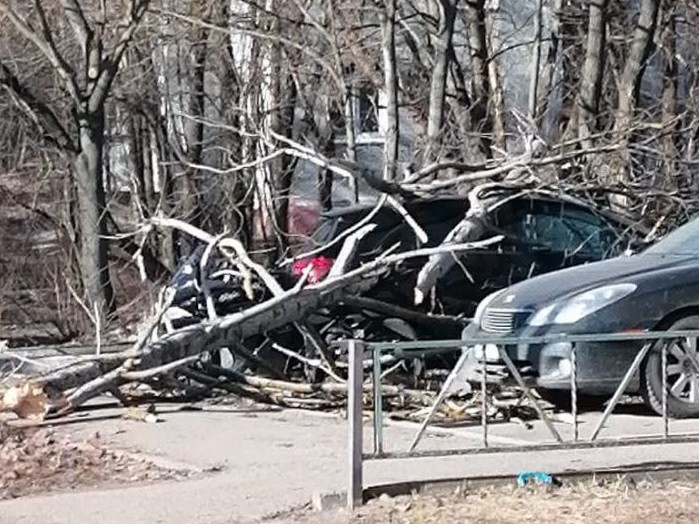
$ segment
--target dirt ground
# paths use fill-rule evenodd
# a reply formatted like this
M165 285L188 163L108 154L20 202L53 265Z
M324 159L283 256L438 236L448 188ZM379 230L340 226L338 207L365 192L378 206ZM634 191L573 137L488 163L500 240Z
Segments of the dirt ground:
M122 485L127 483L142 482L180 478L184 473L156 466L148 461L123 452L110 450L101 443L98 434L87 440L76 440L64 435L59 435L48 429L38 428L21 429L8 427L0 422L0 500L14 498L26 495L69 490L80 488Z
M310 512L280 515L277 521L298 524L384 524L501 523L515 524L536 523L577 524L581 522L642 524L664 522L695 523L699 514L699 484L693 481L632 484L624 479L618 481L602 483L589 482L567 487L553 488L512 486L480 489L471 492L446 496L410 496L372 500L352 516L343 511L314 514Z

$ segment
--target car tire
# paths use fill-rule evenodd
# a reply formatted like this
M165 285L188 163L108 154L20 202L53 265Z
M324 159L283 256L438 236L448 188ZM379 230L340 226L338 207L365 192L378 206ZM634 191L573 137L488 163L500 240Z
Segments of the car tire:
M565 411L571 411L571 390L549 389L538 388L536 391L541 398L553 405L558 409ZM597 395L578 393L577 398L577 403L578 411L596 411L603 407L606 402L612 397L609 395Z
M683 339L672 343L668 348L667 357L668 375L667 384L669 389L667 399L667 414L673 418L686 418L699 417L699 373L691 366L691 362L687 359L682 359L682 355L690 351L698 358L696 340ZM642 372L642 393L646 404L658 414L662 416L662 344L658 343L648 354ZM699 329L699 316L687 316L677 320L669 326L667 330L692 330Z

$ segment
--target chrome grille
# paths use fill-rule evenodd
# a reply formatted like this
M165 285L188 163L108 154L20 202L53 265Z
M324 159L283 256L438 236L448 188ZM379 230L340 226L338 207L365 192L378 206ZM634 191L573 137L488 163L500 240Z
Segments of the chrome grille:
M481 322L481 328L483 331L503 334L511 333L516 329L523 325L532 312L525 310L489 308L484 312Z

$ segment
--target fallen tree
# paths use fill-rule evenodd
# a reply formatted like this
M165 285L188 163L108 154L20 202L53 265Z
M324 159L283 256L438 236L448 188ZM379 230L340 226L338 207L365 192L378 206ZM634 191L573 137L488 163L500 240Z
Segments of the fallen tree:
M468 180L484 180L506 174L506 180L479 184L468 192L468 209L463 219L454 227L438 247L395 253L396 244L374 260L352 269L347 269L361 239L373 230L372 218L383 205L391 206L422 243L429 237L398 198L408 199L421 192L438 190L466 180L419 182L433 173L427 168L408 177L404 187L416 192L394 191L392 184L367 216L330 243L343 242L341 250L328 272L317 275L313 263L305 267L292 287L282 285L268 269L253 260L236 238L212 235L182 221L158 216L145 222L138 232L145 238L157 228L175 228L203 243L196 269L205 274L211 259L218 255L227 261L226 275L239 280L241 297L239 310L221 315L215 306L212 291L203 279L196 288L205 300L205 315L190 325L175 327L169 313L173 290L166 290L162 304L132 348L121 352L80 358L48 373L33 374L5 391L0 410L11 411L22 417L41 417L49 413L66 413L99 394L109 392L126 404L133 400L133 384L144 384L156 390L172 391L182 386L182 380L198 383L204 390L218 389L278 402L290 401L281 392L306 395L291 402L325 405L346 388L343 383L346 364L326 333L321 333L307 318L326 309L341 306L414 322L454 324L460 319L438 316L364 296L396 265L412 257L427 258L418 275L414 291L414 302L420 305L441 277L457 262L456 253L496 246L505 236L491 220L492 212L514 199L541 193L582 206L594 207L594 199L566 194L566 186L546 183L531 171L532 166L555 164L575 157L566 154L536 159L533 146L523 156L494 165L489 163L469 169ZM221 367L210 357L223 347L246 362L246 367L266 373L266 377ZM268 333L291 326L303 340L303 351L282 344ZM421 404L421 394L407 384L389 387L386 393ZM325 158L305 150L324 167L345 176L354 176L349 168L340 167ZM282 371L262 355L266 350L282 355L286 363ZM387 373L410 364L386 354ZM386 328L410 340L410 326L397 323ZM300 383L287 371L291 360L306 373ZM322 252L329 246L324 246L284 261L282 265ZM353 337L351 330L340 330L337 339ZM262 343L250 347L249 340L262 336ZM286 145L296 151L294 143Z
M323 307L342 302L344 296L357 296L374 286L389 267L409 258L429 256L444 251L454 252L481 248L489 242L460 244L396 254L386 253L371 263L346 272L339 266L326 279L312 285L306 282L310 268L292 289L286 290L263 268L251 260L234 239L213 238L183 223L155 220L150 225L165 224L178 226L208 240L211 248L233 248L235 253L225 252L237 264L242 264L271 290L271 297L231 315L218 316L151 338L162 318L168 302L154 317L134 347L122 352L78 358L73 362L49 373L25 378L20 384L10 387L4 394L0 410L15 412L19 417L41 417L50 412L65 413L104 392L110 392L123 401L128 402L120 390L123 386L137 382L153 384L153 380L175 376L177 371L200 361L208 354L223 347L242 346L246 338L292 323L301 323L311 313ZM359 239L371 229L363 228L346 238L339 261L348 260ZM235 378L234 382L251 386L265 386L260 380L239 374L228 374L226 378ZM334 386L310 387L297 386L306 392L333 390ZM236 387L236 391L244 393L244 388ZM209 366L210 371L220 369Z

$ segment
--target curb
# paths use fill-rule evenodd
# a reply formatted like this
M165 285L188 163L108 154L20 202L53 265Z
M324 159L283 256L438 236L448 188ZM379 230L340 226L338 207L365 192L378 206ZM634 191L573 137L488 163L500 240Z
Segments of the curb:
M676 463L670 462L651 462L642 464L610 468L552 473L552 477L569 484L595 480L617 479L623 477L633 482L648 480L656 481L684 479L699 480L699 462ZM368 487L363 490L363 501L384 497L392 497L415 494L442 495L483 487L497 487L516 483L517 474L507 475L468 477L458 477L447 479L437 479L391 483ZM333 492L317 492L313 494L311 502L312 508L319 513L347 507L347 491L335 491Z

